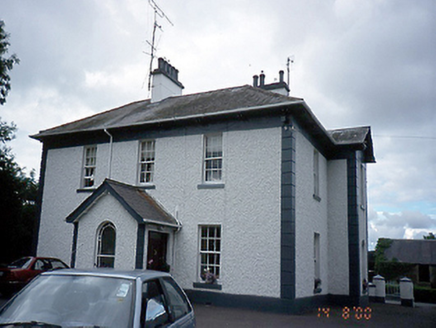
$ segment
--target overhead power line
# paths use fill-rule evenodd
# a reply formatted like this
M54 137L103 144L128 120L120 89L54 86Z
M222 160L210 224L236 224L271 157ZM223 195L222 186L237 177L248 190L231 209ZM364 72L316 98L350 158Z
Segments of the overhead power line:
M374 137L385 138L390 138L407 139L423 139L432 140L436 140L436 137L428 136L410 136L392 135L374 135Z

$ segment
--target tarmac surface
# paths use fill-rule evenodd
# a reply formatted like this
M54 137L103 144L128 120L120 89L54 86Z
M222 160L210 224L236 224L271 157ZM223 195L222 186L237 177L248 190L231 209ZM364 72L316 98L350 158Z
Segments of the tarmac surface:
M402 306L398 304L390 304L370 303L369 309L367 308L354 310L336 307L320 309L314 309L303 315L292 315L269 313L247 310L225 308L202 305L194 305L194 308L198 327L216 328L221 327L303 327L307 328L318 327L391 327L398 328L405 327L409 328L422 327L436 327L436 305L422 304L416 304L414 308Z
M311 309L307 313L300 315L288 315L242 309L228 308L194 304L194 309L198 328L247 327L303 327L307 328L318 327L373 327L416 328L436 327L436 304L415 303L415 307L405 307L395 303L370 303L369 307L361 309L345 308L336 307L319 309ZM8 300L0 297L0 308Z

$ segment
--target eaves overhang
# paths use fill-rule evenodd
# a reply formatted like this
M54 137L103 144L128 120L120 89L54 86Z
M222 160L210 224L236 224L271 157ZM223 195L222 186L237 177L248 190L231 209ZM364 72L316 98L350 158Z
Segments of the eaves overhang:
M170 99L173 113L170 117L125 122L116 120L112 117L127 117L129 110L136 110L149 105L146 101L138 102L126 105L127 113L123 114L111 111L90 118L96 120L95 124L86 124L80 128L68 130L62 126L58 128L43 131L30 137L44 143L44 145L58 147L66 144L71 145L78 145L85 140L92 140L96 143L107 143L107 131L121 134L125 132L138 131L144 129L152 130L167 129L215 123L254 117L263 117L280 116L285 117L284 122L286 122L286 117L291 117L295 120L306 135L310 137L312 143L328 158L335 158L344 151L357 150L364 150L366 162L375 162L372 145L370 130L365 140L346 140L346 142L337 142L318 120L304 100L300 98L283 97L282 99L275 99L276 103L270 103L261 105L241 107L183 115L177 115L177 102L179 98ZM114 114L105 121L105 116ZM125 107L118 107L117 112Z
M296 106L305 104L304 100L292 100L294 101L280 102L280 103L257 106L246 107L209 113L204 113L159 119L145 121L126 124L117 124L113 125L109 124L102 127L83 129L77 131L59 132L42 131L39 133L34 135L30 135L31 138L44 142L48 138L87 133L93 133L108 130L113 130L129 128L140 127L182 124L190 121L199 122L212 119L221 118L250 115L259 115L259 113L269 115L276 113L292 106Z
M134 219L140 224L146 223L170 227L176 229L180 229L181 227L179 222L167 212L149 195L144 192L141 188L128 185L113 180L107 179L65 219L67 223L77 223L103 195L109 194L115 198L131 216Z

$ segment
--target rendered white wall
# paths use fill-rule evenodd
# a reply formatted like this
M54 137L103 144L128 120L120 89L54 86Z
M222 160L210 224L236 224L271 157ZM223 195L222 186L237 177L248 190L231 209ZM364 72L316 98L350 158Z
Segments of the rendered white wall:
M192 288L192 282L198 282L198 224L220 224L222 228L222 273L220 279L222 291L235 294L247 294L279 297L280 291L280 163L281 141L280 128L271 129L223 132L224 169L223 176L225 187L221 189L197 189L202 182L203 134L172 138L164 138L156 140L156 189L149 192L164 205L166 209L174 214L177 208L178 217L184 228L177 234L175 276L184 288Z
M47 156L44 189L37 254L40 256L50 256L57 257L70 264L71 254L71 247L73 235L73 225L65 222L65 218L90 194L76 192L80 187L82 172L83 147L69 147L71 148L55 149L49 150ZM97 170L97 183L101 180L101 176L105 163L100 159L101 155L105 153L102 145L97 152L97 162L99 166Z
M155 182L156 189L147 191L169 211L182 222L183 228L176 236L172 272L184 288L192 288L194 282L198 282L198 224L220 224L222 228L222 273L220 279L223 292L239 294L280 297L280 211L281 127L240 131L228 131L224 126L223 133L224 171L223 175L225 187L221 189L197 189L202 182L203 134L175 136L156 139ZM40 255L56 256L69 263L71 256L73 225L66 223L65 218L91 193L77 193L81 183L83 147L48 150L40 235L38 251ZM128 233L122 240L133 238L136 244L136 228L131 227L132 220L111 197L107 196L79 222L78 255L76 259L77 266L88 266L94 261L96 228L104 220L109 220L117 226L117 234L121 233L120 225L126 225ZM111 178L129 184L136 185L139 141L113 143ZM108 174L109 143L97 145L96 187L100 185ZM127 242L125 248L119 248L126 260L116 265L124 268L129 263L135 264L133 252ZM92 223L89 215L94 215L95 219ZM85 252L84 245L91 245Z
M178 96L182 94L182 88L176 84L170 79L163 74L154 74L152 84L152 91L151 102L157 102L171 96Z
M115 269L121 269L130 270L135 269L137 231L137 223L118 201L110 194L106 194L99 199L79 221L79 226L76 256L76 268L93 268L96 261L96 239L99 228L103 222L110 222L115 226L116 232L115 263Z
M328 243L330 257L328 270L329 284L329 293L337 295L345 295L349 294L349 271L348 238L348 234L347 183L347 160L333 160L328 162L328 206L329 210L328 213L329 245Z
M328 197L327 196L327 162L320 152L319 157L319 194L321 201L314 199L313 157L314 147L306 138L302 133L295 132L296 140L296 298L313 296L314 284L314 233L320 233L320 272L322 283L322 294L329 293L328 266L328 258L329 260L328 245L327 208Z

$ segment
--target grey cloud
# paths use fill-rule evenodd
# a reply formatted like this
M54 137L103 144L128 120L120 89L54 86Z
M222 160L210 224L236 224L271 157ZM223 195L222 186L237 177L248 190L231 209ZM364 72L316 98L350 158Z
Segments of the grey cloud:
M432 0L411 1L407 0L367 1L358 2L277 0L273 5L262 0L205 2L198 0L184 2L171 0L159 3L175 26L160 18L162 29L158 34L158 55L167 57L179 70L186 93L196 92L251 83L251 76L264 70L271 83L280 69L285 69L286 57L295 54L295 63L291 72L292 95L304 98L326 128L372 125L377 163L368 165L369 203L375 210L401 214L371 215L370 222L378 231L370 228L370 236L392 236L402 239L406 229L430 226L435 215L436 148L432 139L389 138L389 136L436 136L436 92L436 33L435 6ZM20 130L15 151L19 160L25 157L23 165L30 168L39 166L39 158L30 159L34 153L27 150L36 146L25 136L82 115L87 115L146 97L147 91L140 86L146 78L149 58L142 52L150 50L145 41L150 40L153 15L147 1L137 0L128 1L52 0L0 0L7 30L11 33L11 51L17 54L22 63L12 70L12 89L6 105L0 109L0 116L16 121ZM86 72L102 75L93 87L86 83ZM407 213L412 208L417 212Z

